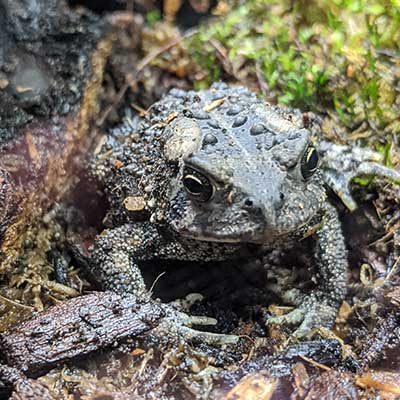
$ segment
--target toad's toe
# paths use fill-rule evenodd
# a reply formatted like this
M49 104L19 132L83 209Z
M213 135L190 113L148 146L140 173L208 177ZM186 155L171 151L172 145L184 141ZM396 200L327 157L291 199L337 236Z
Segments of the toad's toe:
M212 345L234 344L238 342L239 336L235 335L221 334L209 332L201 331L191 328L192 325L217 325L217 320L216 319L204 316L191 316L185 313L176 310L169 305L162 305L166 315L162 322L155 328L153 332L157 337L169 342L191 341L193 340Z

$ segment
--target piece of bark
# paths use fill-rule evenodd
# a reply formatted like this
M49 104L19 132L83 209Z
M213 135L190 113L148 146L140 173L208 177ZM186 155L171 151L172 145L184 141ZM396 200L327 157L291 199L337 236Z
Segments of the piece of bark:
M18 128L38 118L46 119L55 115L67 115L72 108L80 103L83 98L86 85L91 76L91 56L97 45L99 40L103 38L108 28L105 20L87 12L76 13L69 8L65 0L0 0L0 44L2 51L0 55L0 75L1 79L0 104L2 115L0 122L0 146L8 139L18 136Z
M26 378L23 373L15 368L2 364L0 364L0 398L2 398L5 394L10 392L11 390L17 383Z
M33 3L27 0L0 0L0 46L3 50L0 57L0 155L0 274L8 273L25 239L24 232L54 204L62 198L77 180L76 171L86 155L96 133L91 127L91 121L97 118L99 111L99 96L101 92L104 68L116 38L115 31L102 20L90 14L79 14L71 11L63 0L40 0Z
M397 309L379 317L375 326L371 334L367 336L359 352L359 363L361 368L370 368L383 360L387 362L391 355L395 356L399 354L395 350L400 348L400 316Z
M129 339L145 333L155 327L163 316L163 312L160 306L154 302L138 303L133 295L126 295L122 296L109 292L97 292L91 294L75 298L54 306L32 318L13 327L0 335L0 352L5 363L21 371L27 376L34 377L64 362L83 356L100 349L124 342Z
M17 383L9 399L10 400L57 400L60 398L54 393L53 393L47 385L37 380L25 378Z
M15 400L34 400L38 399L45 400L56 400L57 396L53 394L46 384L37 380L29 379L20 371L15 368L0 364L0 398L7 398Z
M324 372L313 377L310 381L306 394L300 397L293 396L293 398L301 398L305 400L323 399L330 400L356 400L360 398L357 388L355 384L355 379L354 375L347 373L342 373L333 370Z

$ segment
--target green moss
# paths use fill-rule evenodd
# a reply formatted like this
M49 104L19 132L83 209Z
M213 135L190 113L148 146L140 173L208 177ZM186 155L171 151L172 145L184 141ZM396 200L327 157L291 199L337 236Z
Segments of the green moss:
M260 78L269 86L266 95L269 100L327 114L343 127L342 132L358 131L360 137L389 138L400 131L400 95L400 0L355 0L298 0L294 2L287 0L252 0L235 4L225 16L208 24L188 45L188 52L207 73L194 85L199 88L207 86L212 82L219 79L235 80L256 88ZM226 60L232 67L230 71L225 70L215 47L215 41L226 50Z
M154 9L147 12L146 16L146 20L149 26L152 26L157 22L161 20L161 13L158 9Z

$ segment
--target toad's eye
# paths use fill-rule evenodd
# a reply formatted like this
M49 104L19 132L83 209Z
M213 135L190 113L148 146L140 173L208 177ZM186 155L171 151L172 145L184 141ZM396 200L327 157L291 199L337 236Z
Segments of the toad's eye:
M190 168L186 167L184 171L183 178L183 184L187 192L194 198L198 201L202 202L206 202L212 198L214 192L214 188L209 179L205 176L197 171Z
M319 157L318 152L315 147L311 146L309 146L306 151L301 161L301 172L304 179L308 179L314 174L318 167Z

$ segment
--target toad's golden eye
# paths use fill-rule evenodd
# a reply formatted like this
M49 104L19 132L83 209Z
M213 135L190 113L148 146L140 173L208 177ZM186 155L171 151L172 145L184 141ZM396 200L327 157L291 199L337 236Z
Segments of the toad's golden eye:
M318 152L316 148L312 146L309 146L306 151L301 161L301 171L303 178L307 180L308 179L314 174L318 167L319 159L319 157Z
M187 192L196 200L202 202L206 202L211 199L214 193L214 188L210 181L206 176L191 168L187 167L184 169L183 180L183 184Z

